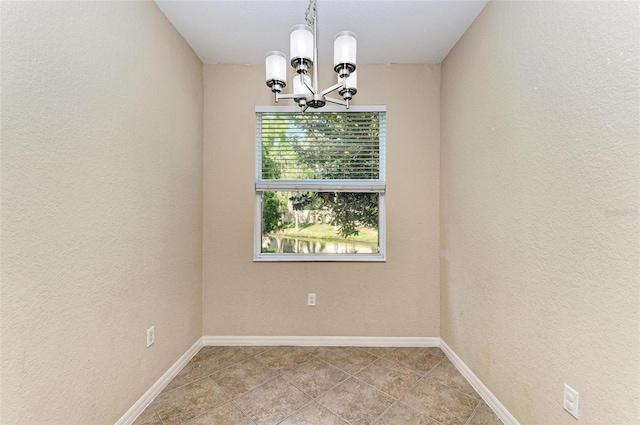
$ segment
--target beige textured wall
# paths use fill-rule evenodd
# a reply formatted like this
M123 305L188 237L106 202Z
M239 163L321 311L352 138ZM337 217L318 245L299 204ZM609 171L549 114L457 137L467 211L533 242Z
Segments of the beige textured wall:
M439 336L439 135L440 65L372 65L359 68L359 92L356 98L359 104L387 104L387 208L387 263L253 263L253 249L255 142L255 105L272 105L272 94L265 85L263 66L222 65L205 65L204 230L203 281L203 335L318 336ZM307 292L317 292L317 308L306 307ZM320 83L324 88L334 81L335 75L321 74Z
M640 19L638 2L490 2L442 64L441 285L442 337L522 424L640 424L640 260L639 235L640 149ZM562 407L563 382L580 392L580 419L578 423Z
M202 63L152 2L1 2L2 110L1 168L2 226L1 372L2 424L106 424L115 422L201 335L202 149L203 130ZM156 325L156 344L146 349L146 328Z

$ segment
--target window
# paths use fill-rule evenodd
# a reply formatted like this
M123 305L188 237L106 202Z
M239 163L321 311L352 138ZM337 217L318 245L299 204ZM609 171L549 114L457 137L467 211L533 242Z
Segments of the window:
M255 195L256 205L254 259L260 261L385 261L385 169L386 111L384 106L358 106L348 110L331 108L318 112L300 113L298 108L275 107L256 107L256 172Z

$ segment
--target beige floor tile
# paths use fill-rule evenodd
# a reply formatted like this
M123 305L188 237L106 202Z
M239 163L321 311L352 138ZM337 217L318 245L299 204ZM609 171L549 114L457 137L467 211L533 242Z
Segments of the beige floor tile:
M352 425L361 425L370 424L379 416L394 402L393 398L370 386L354 378L351 378L317 398L318 403L319 403L341 417Z
M284 372L282 375L283 378L313 398L317 397L321 394L348 378L349 375L333 366L317 358L311 358L310 360L294 368Z
M278 377L270 381L235 399L234 401L240 409L258 425L268 425L275 424L282 420L312 400L302 392L287 382L282 377Z
M256 387L277 376L277 373L267 368L255 358L246 358L218 372L211 375L211 378L229 395L234 398Z
M255 357L268 368L279 373L285 370L291 369L303 363L312 357L315 347L298 347L284 346L282 347L277 347L272 350L270 350Z
M430 379L437 380L446 384L447 385L473 397L479 398L479 396L475 390L450 361L446 358L436 366L433 368L429 375Z
M357 347L359 348L366 351L379 357L382 357L387 354L397 349L397 347Z
M350 374L355 374L367 366L375 361L378 357L361 349L353 347L337 347L319 356L319 358L329 363Z
M149 407L143 411L133 423L132 425L162 425L161 421L155 412L152 408Z
M420 381L405 394L400 400L404 404L426 414L430 417L440 422L445 425L464 425L469 418L481 399L472 397L427 376Z
M269 346L244 346L243 345L242 350L246 357L252 357L273 349L275 347Z
M365 368L356 375L357 378L396 398L400 397L403 394L421 378L419 374L406 367L393 363L384 359L380 359Z
M204 347L200 349L192 359L193 362L198 362L206 359L213 355L215 351L221 348L222 347L216 346L212 347Z
M309 346L307 347L299 347L308 350L312 355L317 356L318 356L328 351L334 347L320 346Z
M384 358L395 363L408 367L421 374L425 374L438 364L445 356L439 348L423 348L405 347L403 348L399 348L384 356Z
M197 363L191 361L185 366L163 390L163 393L170 391L176 388L187 384L195 381L204 377L202 371Z
M416 411L400 403L396 403L372 424L377 425L440 425L439 423L429 417L425 414Z
M503 425L502 421L498 418L496 414L483 402L481 402L468 425Z
M312 402L280 423L279 425L348 425L347 423L325 408L314 402Z
M255 425L249 418L242 414L232 402L229 402L208 412L189 421L184 423L184 425Z
M333 348L334 347L320 346L298 346L297 348L314 356L318 356L329 350Z
M197 362L204 376L214 373L238 362L246 357L242 347L218 347L217 349L213 350L203 359Z
M207 424L226 425L303 425L307 424L338 425L362 425L374 423L378 425L501 425L500 421L438 348L348 347L203 347L135 422L134 425L203 425Z
M206 377L202 379L160 395L151 405L165 425L179 424L212 409L217 406L228 401L229 397L219 388L211 378Z

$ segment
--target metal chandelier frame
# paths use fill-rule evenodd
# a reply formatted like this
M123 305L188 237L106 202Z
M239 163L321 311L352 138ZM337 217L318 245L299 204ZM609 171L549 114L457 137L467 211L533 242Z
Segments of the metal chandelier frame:
M334 44L334 70L338 76L338 82L332 86L322 91L318 90L318 74L317 70L318 60L317 37L317 7L316 0L311 0L304 16L308 25L295 25L291 31L291 65L295 70L293 85L294 93L290 94L280 93L286 86L286 57L282 52L272 51L266 54L266 84L275 95L275 102L278 103L280 99L293 99L304 113L309 107L316 109L325 106L327 102L344 106L348 109L350 101L357 92L356 53L356 35L349 31L343 31L336 34ZM308 34L312 30L312 57L298 51L308 50ZM337 90L344 100L326 96ZM314 66L312 83L309 73Z

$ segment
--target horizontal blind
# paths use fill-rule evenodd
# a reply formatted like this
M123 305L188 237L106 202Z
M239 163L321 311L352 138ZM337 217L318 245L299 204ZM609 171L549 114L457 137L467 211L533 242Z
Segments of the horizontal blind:
M379 182L384 180L384 164L385 112L313 112L304 114L283 112L257 112L257 179L263 181L316 181L320 180L361 181L375 181Z

